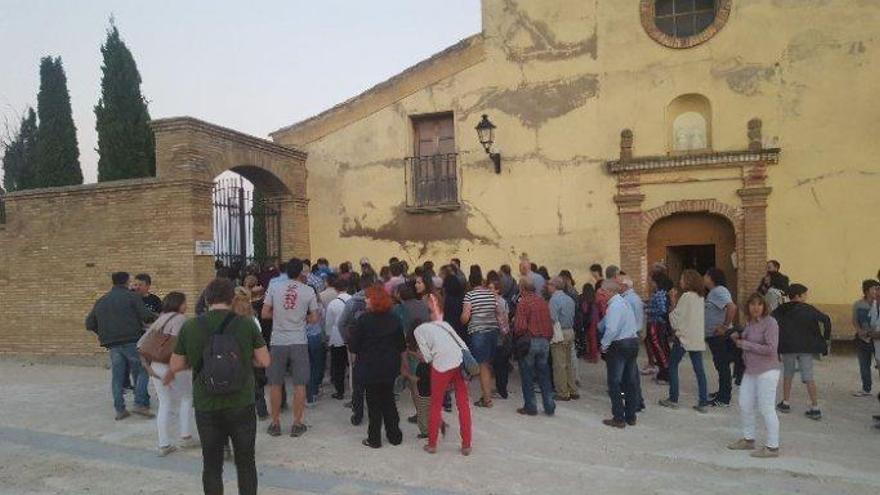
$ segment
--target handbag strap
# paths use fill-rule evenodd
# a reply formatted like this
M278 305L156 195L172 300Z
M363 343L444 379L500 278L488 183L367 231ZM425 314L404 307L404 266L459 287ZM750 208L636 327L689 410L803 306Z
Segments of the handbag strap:
M165 328L171 320L173 320L175 316L172 316L166 320L158 329L152 331L159 334L165 333L164 332Z
M458 336L454 334L446 327L435 322L431 322L431 324L441 328L448 334L449 334L453 341L459 346L462 351L466 348L459 342Z

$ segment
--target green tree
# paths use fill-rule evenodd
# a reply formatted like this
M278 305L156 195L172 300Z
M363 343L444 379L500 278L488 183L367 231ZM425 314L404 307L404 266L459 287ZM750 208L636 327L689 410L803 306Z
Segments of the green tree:
M33 187L49 187L82 184L83 180L79 159L76 130L73 120L70 99L66 77L60 57L43 57L40 63L40 87L37 99L38 107L37 111L39 122L38 126Z
M140 92L141 78L132 54L124 42L111 18L105 42L101 47L103 57L101 91L101 97L94 109L98 136L98 182L150 176L155 175L155 147L153 134L149 126L150 119L146 101Z
M8 193L33 187L34 173L34 160L37 135L37 119L36 114L32 108L28 107L26 114L21 120L19 127L12 135L8 141L3 144L4 151L3 160L4 175L3 180L4 188Z

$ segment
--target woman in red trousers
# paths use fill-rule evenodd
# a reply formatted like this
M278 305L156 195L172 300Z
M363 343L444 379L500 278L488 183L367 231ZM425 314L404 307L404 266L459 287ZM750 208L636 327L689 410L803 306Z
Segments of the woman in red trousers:
M471 420L468 391L461 371L462 357L462 350L466 345L449 324L441 320L424 323L415 328L414 336L424 361L431 364L431 395L428 428L428 443L423 449L429 453L436 453L444 395L450 383L454 387L456 404L458 410L461 440L461 453L466 456L471 453Z

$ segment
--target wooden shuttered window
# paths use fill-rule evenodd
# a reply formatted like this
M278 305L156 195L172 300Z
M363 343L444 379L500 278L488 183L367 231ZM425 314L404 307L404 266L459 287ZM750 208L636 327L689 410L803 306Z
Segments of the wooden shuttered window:
M408 205L414 207L448 206L458 204L458 180L453 115L448 113L413 118L414 146L414 156L407 159L408 193Z

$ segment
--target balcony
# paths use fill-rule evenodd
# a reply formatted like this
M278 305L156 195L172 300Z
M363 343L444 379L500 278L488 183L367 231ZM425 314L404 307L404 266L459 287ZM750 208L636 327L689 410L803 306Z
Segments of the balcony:
M449 153L424 156L405 157L406 203L407 211L413 213L425 213L451 211L460 208L459 195L459 179L457 157L458 153Z

